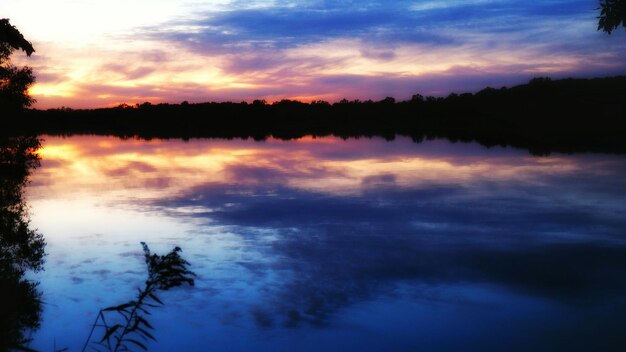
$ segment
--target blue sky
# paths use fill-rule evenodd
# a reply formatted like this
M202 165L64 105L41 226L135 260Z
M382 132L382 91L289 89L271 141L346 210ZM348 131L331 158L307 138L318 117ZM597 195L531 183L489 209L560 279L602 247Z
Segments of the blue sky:
M610 36L597 31L598 2L594 0L566 0L531 2L518 0L428 1L199 1L140 0L131 2L116 0L105 2L79 0L45 1L9 1L0 4L0 16L9 18L35 45L37 52L33 58L16 57L16 61L33 66L39 79L32 91L40 107L66 106L79 107L109 106L121 103L244 100L263 98L271 101L286 98L305 100L381 99L387 96L405 99L416 93L435 95L477 90L484 87L518 84L536 76L569 77L595 77L626 73L623 57L626 52L626 35L621 29Z

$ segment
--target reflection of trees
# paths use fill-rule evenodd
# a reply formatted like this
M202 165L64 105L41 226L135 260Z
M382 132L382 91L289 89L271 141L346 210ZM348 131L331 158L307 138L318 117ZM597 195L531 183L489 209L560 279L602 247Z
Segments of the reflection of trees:
M23 198L23 191L31 171L39 165L39 161L36 151L40 145L40 141L35 137L0 137L0 351L16 348L28 342L25 331L37 328L39 324L41 308L40 294L36 288L36 284L25 279L24 274L29 270L42 270L45 243L42 235L29 228L29 223L26 204Z

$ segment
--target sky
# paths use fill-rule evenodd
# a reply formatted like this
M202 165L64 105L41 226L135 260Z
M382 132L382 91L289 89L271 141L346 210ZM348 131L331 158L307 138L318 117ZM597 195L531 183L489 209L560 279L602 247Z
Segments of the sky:
M33 66L37 81L30 91L40 109L60 107L89 108L148 102L169 103L265 99L271 101L285 99L338 101L343 98L380 100L388 96L404 101L414 94L444 96L452 92L472 92L488 86L496 87L520 84L536 76L590 78L626 74L626 32L619 30L610 35L597 31L598 0L451 0L445 1L421 0L310 0L292 1L270 0L57 0L1 0L0 18L8 18L34 45L36 53L28 59L22 52L13 55L14 64Z

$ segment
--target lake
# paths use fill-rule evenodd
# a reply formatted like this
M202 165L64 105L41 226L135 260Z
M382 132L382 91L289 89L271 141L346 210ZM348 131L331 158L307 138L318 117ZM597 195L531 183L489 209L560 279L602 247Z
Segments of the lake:
M44 351L64 348L79 352L100 309L132 300L145 281L146 271L140 242L145 241L154 253L165 254L177 245L197 275L194 287L183 286L158 295L166 305L151 310L150 322L157 341L147 344L154 351L619 351L626 345L626 156L598 154L534 156L523 150L434 140L417 144L408 139L342 139L330 137L292 140L143 140L96 136L46 137L42 137L41 166L33 171L25 195L33 228L43 235L47 244L44 271L27 274L41 292L43 303L41 326L33 332L30 347Z

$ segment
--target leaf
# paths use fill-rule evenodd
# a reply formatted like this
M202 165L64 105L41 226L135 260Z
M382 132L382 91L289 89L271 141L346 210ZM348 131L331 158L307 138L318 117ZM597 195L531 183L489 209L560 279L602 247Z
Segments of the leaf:
M140 311L141 311L148 315L151 315L151 313L144 308L140 306L137 306L137 310Z
M121 310L116 312L123 316L125 320L128 320L129 318L130 312L128 312L124 310Z
M128 339L125 341L127 341L134 344L147 351L147 347L142 343L136 340L132 339Z
M121 305L105 308L106 309L102 309L102 311L119 311L124 310L127 308L134 306L136 303L135 301L131 301L129 302Z
M151 293L148 295L154 300L159 303L159 304L164 305L164 304L155 294Z
M116 331L121 327L123 327L119 324L117 324L108 329L106 333L100 341L101 343L109 339L112 335Z
M144 329L139 327L137 327L138 332L139 331L145 336L153 340L154 341L156 341L156 339L151 333Z
M137 320L142 323L147 327L150 329L154 329L148 321L141 317L137 317Z

